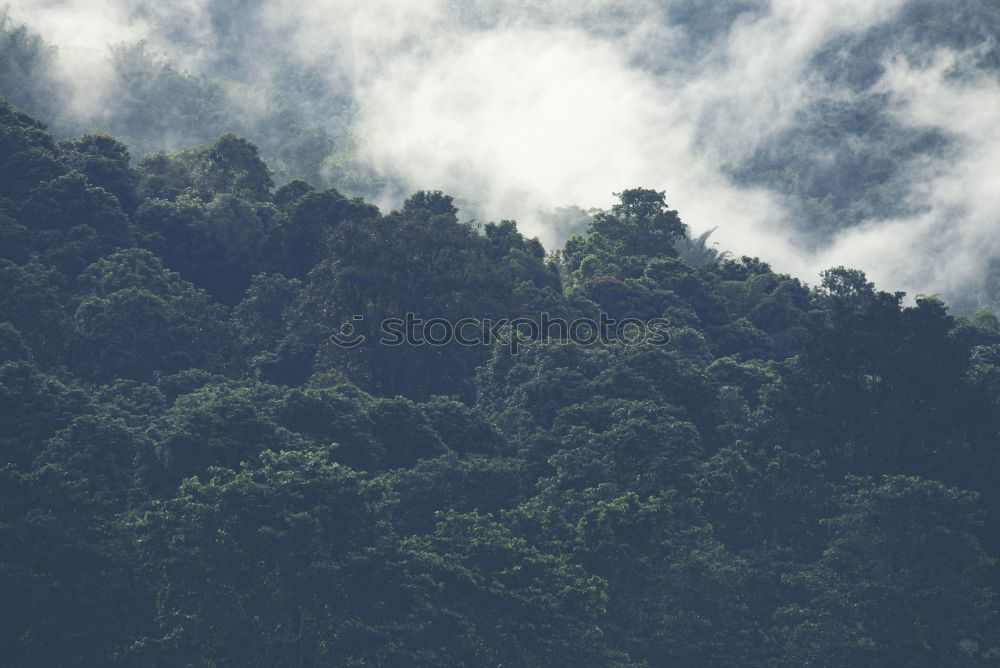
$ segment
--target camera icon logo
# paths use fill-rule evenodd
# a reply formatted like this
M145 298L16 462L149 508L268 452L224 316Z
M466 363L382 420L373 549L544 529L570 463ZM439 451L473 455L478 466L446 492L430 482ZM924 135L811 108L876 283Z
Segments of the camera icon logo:
M363 334L358 333L353 322L359 322L364 320L364 315L356 315L352 317L352 321L344 321L336 333L330 335L329 340L336 345L340 347L350 349L362 344L366 338Z

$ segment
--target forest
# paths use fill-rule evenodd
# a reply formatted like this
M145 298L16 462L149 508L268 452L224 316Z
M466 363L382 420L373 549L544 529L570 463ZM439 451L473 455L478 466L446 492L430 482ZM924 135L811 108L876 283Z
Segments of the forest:
M202 146L132 157L125 143L102 133L55 138L42 122L0 101L0 666L885 666L987 666L1000 664L1000 321L990 310L955 315L939 297L881 291L858 269L831 267L814 286L773 270L765 259L721 253L691 234L663 192L629 183L559 249L546 249L509 219L483 224L463 218L452 196L419 190L393 211L297 178L278 185L254 143L229 132ZM356 348L339 347L331 337L348 321L370 335L381 319L407 314L440 318L628 318L669 320L669 344L524 339L516 352L502 345L382 346L373 335Z
M187 0L173 4L140 0L0 0L0 96L46 124L59 141L93 132L111 135L129 147L135 161L152 152L209 145L228 131L254 141L278 186L296 178L392 209L417 190L441 190L452 196L464 219L517 219L520 229L554 249L588 228L590 207L608 208L611 193L637 185L664 190L698 236L713 228L720 248L764 258L779 270L814 282L820 270L843 264L865 270L884 290L941 295L956 312L1000 311L1000 244L994 231L1000 212L991 171L1000 159L1000 137L993 110L1000 108L1000 7L996 0L628 0L546 0L540 3L499 0Z

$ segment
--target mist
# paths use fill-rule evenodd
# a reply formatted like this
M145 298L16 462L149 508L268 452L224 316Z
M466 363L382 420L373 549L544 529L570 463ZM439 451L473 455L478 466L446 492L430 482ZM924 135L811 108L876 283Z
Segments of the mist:
M728 0L705 7L690 1L502 3L486 0L367 2L180 2L167 5L129 0L17 0L8 13L57 48L45 70L63 97L41 117L60 133L105 130L128 141L136 154L203 143L231 128L259 144L281 179L303 176L393 209L415 189L440 189L456 197L467 220L517 219L521 229L555 250L573 228L553 224L553 212L566 207L603 208L613 203L613 193L635 185L662 189L694 234L717 227L712 239L723 249L764 259L776 268L815 283L819 271L839 264L864 270L882 289L941 295L961 311L998 304L989 279L1000 253L993 231L1000 217L1000 197L993 174L1000 157L1000 80L988 24L999 12L987 3L971 3L983 15L962 15L944 2L838 0L829 2ZM130 99L136 107L165 99L170 111L153 119L129 113ZM853 120L830 126L831 110ZM187 104L185 95L210 102Z

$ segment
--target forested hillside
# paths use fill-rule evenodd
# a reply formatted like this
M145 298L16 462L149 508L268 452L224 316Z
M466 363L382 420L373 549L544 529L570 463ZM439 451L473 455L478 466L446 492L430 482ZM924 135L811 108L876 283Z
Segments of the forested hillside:
M663 193L624 183L614 206L593 214L588 228L555 251L520 233L515 222L467 223L446 193L418 191L393 212L298 179L278 185L252 142L228 133L204 146L132 159L124 143L103 134L56 141L43 124L3 101L0 116L0 661L2 666L983 666L1000 664L1000 530L1000 321L989 311L954 317L940 299L882 292L857 270L832 267L815 286L773 271L765 258L720 255L691 236ZM628 318L669 321L669 342L583 342L505 333L515 345L382 345L378 323L407 314L445 319ZM367 338L354 348L336 344L345 322Z
M539 3L498 0L188 0L174 4L144 0L101 0L98 12L85 0L0 0L0 95L47 124L57 141L100 131L124 143L137 161L150 152L210 144L228 131L253 140L279 185L296 178L392 209L418 189L440 189L452 195L465 216L485 221L511 217L553 249L586 228L589 208L610 206L610 193L635 183L666 190L697 236L713 228L721 249L768 258L776 269L812 281L822 269L843 263L866 271L883 289L942 295L957 314L1000 309L1000 242L993 230L1000 215L992 172L1000 157L1000 132L994 118L1000 105L1000 4L995 0L711 0L548 0Z

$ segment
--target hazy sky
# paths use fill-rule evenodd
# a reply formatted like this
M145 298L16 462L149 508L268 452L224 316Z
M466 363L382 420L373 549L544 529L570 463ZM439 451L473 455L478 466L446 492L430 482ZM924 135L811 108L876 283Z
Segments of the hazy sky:
M638 185L662 189L695 233L715 226L720 247L761 258L812 283L820 269L842 264L862 268L881 288L950 295L975 283L1000 251L994 232L1000 219L1000 123L1000 82L995 74L953 74L983 46L928 50L918 61L893 53L877 53L882 74L868 92L884 93L895 120L908 126L937 129L954 140L947 152L907 163L905 199L918 214L900 220L866 220L817 248L803 241L811 221L798 219L779 191L737 186L725 171L794 123L818 100L848 100L861 92L821 76L815 65L818 54L841 40L895 20L907 0L755 0L615 2L602 0L514 2L440 0L265 2L98 0L14 0L9 11L59 47L61 69L74 86L74 107L84 117L114 103L108 60L108 45L142 40L193 72L230 72L235 91L252 79L266 87L281 87L273 75L278 58L294 58L350 92L358 110L352 119L359 159L405 189L442 189L463 201L467 215L483 219L513 218L552 247L558 241L539 215L560 206L607 207L615 190ZM394 207L400 194L394 188L378 204ZM249 109L260 101L235 99Z

